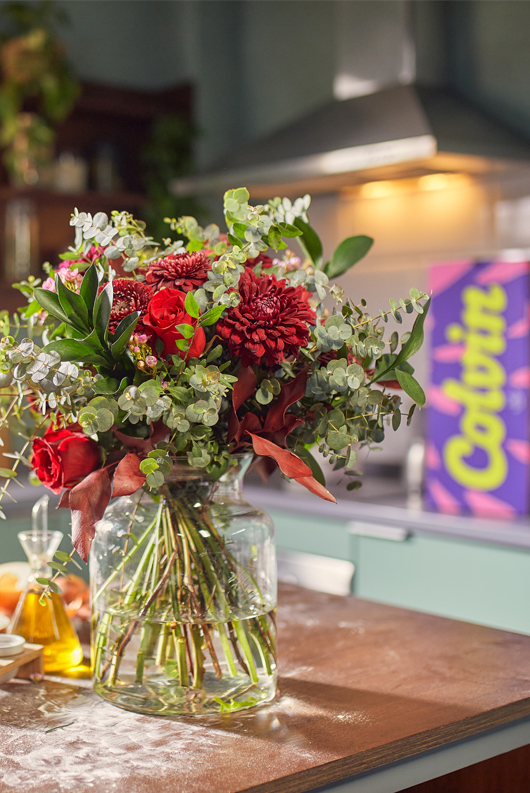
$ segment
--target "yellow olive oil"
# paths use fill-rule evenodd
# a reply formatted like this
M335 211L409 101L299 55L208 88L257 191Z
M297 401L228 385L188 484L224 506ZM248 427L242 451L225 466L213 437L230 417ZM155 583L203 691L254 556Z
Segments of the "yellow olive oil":
M64 671L81 663L83 655L79 639L68 617L60 594L50 590L43 598L44 586L39 582L43 579L48 579L52 572L47 562L52 559L63 537L60 531L48 531L47 520L48 496L44 496L34 506L32 512L32 532L19 532L18 537L31 565L31 572L25 592L21 596L8 629L9 633L23 636L27 642L43 645L44 672L49 673L56 673Z
M78 665L82 660L83 655L80 643L76 633L67 615L60 595L54 592L50 593L50 597L46 597L42 605L40 599L44 588L37 585L31 585L21 597L10 626L10 632L24 637L28 642L43 645L44 669L46 673L56 673Z

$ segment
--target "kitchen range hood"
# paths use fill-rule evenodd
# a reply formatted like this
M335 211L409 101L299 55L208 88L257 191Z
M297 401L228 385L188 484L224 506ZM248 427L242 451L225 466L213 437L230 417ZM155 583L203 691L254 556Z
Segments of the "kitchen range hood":
M253 198L276 193L291 194L326 192L375 180L414 177L443 172L479 175L516 168L522 161L530 161L530 144L526 141L455 94L445 89L408 84L391 86L367 95L333 101L260 140L253 141L222 160L222 166L205 173L173 181L172 190L179 195L217 193L243 184L247 185Z

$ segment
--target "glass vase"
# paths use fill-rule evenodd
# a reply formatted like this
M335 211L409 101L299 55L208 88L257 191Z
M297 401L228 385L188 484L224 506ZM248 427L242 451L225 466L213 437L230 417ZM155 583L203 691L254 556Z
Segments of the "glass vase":
M249 505L242 495L242 481L252 457L244 457L218 481L212 481L203 469L191 468L185 461L177 462L156 500L143 491L112 501L98 525L91 553L92 603L93 607L92 654L95 690L101 697L122 708L148 714L165 715L202 714L234 711L262 704L274 698L276 682L275 623L276 591L276 566L273 522L266 513Z

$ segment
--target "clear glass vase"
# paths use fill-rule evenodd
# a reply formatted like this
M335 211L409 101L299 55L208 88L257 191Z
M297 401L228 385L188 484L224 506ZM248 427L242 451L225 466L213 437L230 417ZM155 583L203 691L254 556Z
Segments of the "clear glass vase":
M92 603L93 607L92 654L95 690L100 696L118 706L145 714L174 715L229 712L258 705L274 698L276 683L275 625L276 590L276 566L273 522L266 513L249 505L242 495L242 481L252 457L244 457L218 481L212 481L203 469L191 468L185 461L175 463L170 477L160 491L158 502L142 491L112 502L99 523L91 553Z

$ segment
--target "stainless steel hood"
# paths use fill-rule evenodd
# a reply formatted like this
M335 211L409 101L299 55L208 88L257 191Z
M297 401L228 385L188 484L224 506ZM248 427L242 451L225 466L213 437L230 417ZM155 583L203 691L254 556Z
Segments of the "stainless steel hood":
M414 24L413 5L407 0L380 0L376 2L358 1L329 4L335 16L335 73L333 87L335 99L262 138L253 140L225 157L221 163L207 172L175 181L171 188L179 195L216 193L245 184L255 198L282 192L286 195L335 190L373 180L419 176L439 172L481 174L514 168L522 160L530 160L530 144L449 90L433 86L443 84L443 71L438 75L417 69L417 49L421 39L420 28ZM421 4L423 13L444 14L445 4ZM421 44L422 60L436 48L436 41L429 40L427 48ZM446 23L437 17L434 28L442 38ZM422 88L422 74L429 86Z
M222 165L206 173L174 181L172 188L177 195L216 193L245 183L255 197L280 190L289 193L330 191L372 180L418 176L436 172L452 172L480 174L509 168L522 160L530 160L530 144L455 95L442 89L409 85L396 85L371 94L340 101L336 100L262 139L251 142L224 159Z

